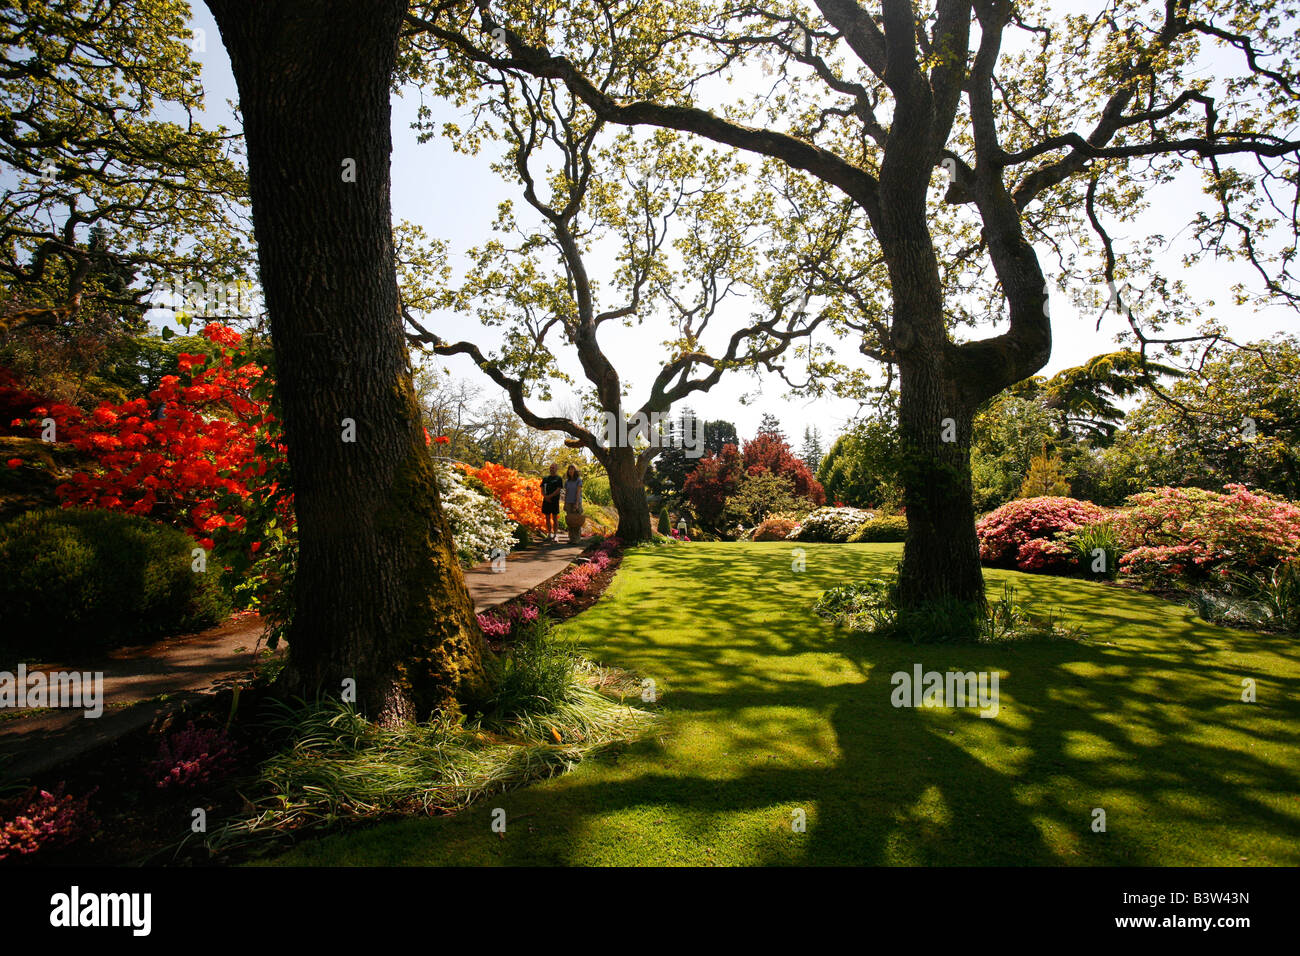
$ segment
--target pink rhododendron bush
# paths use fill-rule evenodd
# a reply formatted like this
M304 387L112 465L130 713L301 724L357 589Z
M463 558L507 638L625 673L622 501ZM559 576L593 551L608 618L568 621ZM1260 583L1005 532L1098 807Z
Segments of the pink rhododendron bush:
M982 561L995 565L1013 567L1023 570L1067 570L1075 565L1074 550L1063 540L1085 526L1106 519L1110 513L1105 509L1089 502L1066 497L1044 496L1011 501L982 518L976 524Z
M1120 559L1120 572L1160 586L1230 579L1235 576L1268 573L1279 565L1300 556L1300 505L1267 493L1249 490L1234 483L1220 493L1194 488L1161 488L1131 496L1115 517L1115 527L1123 555Z

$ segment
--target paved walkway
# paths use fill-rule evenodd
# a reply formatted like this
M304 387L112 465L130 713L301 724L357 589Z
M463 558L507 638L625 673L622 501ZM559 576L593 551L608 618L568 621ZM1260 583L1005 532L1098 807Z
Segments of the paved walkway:
M95 663L61 662L50 669L103 671L103 715L87 719L81 710L0 710L0 782L26 777L131 731L182 702L253 678L265 647L259 643L262 627L258 616L246 613L201 633L173 637L152 645L117 650ZM582 552L584 544L543 544L525 552L510 553L503 568L486 563L465 572L466 583L477 612L506 601L559 573Z

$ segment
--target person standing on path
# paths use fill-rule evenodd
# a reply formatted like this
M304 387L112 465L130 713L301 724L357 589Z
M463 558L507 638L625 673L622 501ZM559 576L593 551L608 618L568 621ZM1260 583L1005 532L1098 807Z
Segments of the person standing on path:
M575 465L571 464L567 467L564 485L566 523L569 533L569 543L576 543L580 540L582 528L585 523L585 517L582 506L582 480L579 472Z
M542 503L542 512L546 526L547 540L553 542L558 541L558 518L560 498L564 483L558 474L558 464L551 463L548 476L543 477L541 481Z

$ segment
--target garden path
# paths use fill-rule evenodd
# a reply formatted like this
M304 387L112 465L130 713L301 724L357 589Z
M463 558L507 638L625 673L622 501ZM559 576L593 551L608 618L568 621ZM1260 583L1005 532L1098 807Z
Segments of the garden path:
M175 636L151 645L115 650L100 660L60 662L33 668L28 672L66 670L103 672L102 715L88 719L82 710L24 708L0 711L0 783L23 779L127 733L190 700L252 679L268 653L261 639L262 623L256 614L236 615L222 624L199 633ZM584 549L589 541L577 544L546 544L508 555L503 568L487 562L465 572L466 584L478 612L509 600L564 570Z

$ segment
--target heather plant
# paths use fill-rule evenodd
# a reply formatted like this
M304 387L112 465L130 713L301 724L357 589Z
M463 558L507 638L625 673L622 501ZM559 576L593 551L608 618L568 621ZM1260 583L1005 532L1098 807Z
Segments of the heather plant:
M89 809L89 800L94 790L79 798L65 792L65 785L61 782L52 792L33 787L16 797L0 802L0 860L17 857L30 857L41 851L67 846L93 831L97 824L95 816Z
M149 774L159 789L195 789L218 781L227 775L237 764L237 756L242 749L235 744L224 731L213 728L196 728L191 720L185 728L167 735L161 742L158 756L149 766Z

